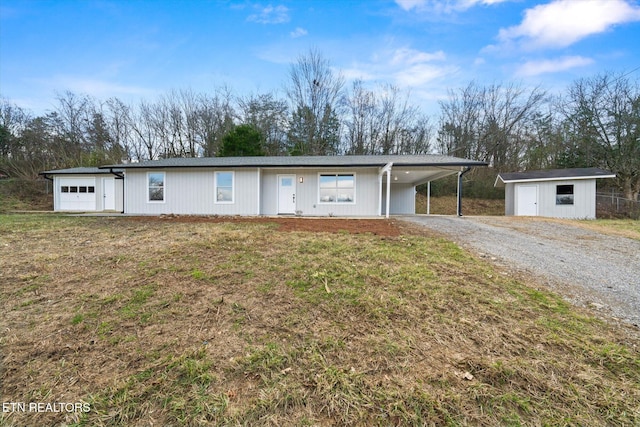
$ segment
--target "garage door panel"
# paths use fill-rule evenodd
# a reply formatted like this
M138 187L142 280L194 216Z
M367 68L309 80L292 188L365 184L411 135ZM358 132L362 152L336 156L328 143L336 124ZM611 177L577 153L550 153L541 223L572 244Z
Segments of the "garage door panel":
M96 210L96 185L95 178L60 178L59 199L60 203L59 210L76 211L83 211Z

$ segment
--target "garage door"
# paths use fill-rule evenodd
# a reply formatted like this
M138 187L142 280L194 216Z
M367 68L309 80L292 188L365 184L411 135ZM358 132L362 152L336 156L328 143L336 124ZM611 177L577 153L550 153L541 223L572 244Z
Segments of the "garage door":
M95 178L60 178L59 183L59 205L58 210L67 211L92 211L96 210L96 195Z

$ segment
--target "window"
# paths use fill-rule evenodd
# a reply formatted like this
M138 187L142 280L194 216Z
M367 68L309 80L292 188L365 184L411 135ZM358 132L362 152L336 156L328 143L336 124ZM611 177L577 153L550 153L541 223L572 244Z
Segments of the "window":
M69 192L72 193L77 193L78 191L78 187L76 186L70 186L69 188Z
M164 202L164 194L165 176L164 172L155 172L153 173L148 173L148 201L153 202Z
M557 185L556 190L556 205L574 205L574 185Z
M320 174L319 179L319 203L355 203L355 174Z
M93 186L88 186L87 189L88 189L88 193L95 193L95 187Z
M234 172L215 172L215 203L234 203Z
M68 193L69 191L69 187L67 186L61 186L61 192L64 193Z
M87 187L85 186L80 186L79 188L79 192L82 193L87 193Z

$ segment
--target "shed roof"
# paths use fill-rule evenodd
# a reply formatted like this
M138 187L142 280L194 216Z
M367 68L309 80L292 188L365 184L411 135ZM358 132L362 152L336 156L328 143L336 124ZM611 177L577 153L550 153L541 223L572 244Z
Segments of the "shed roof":
M508 183L539 181L570 180L577 180L601 178L615 178L616 175L609 171L597 168L571 168L569 169L559 169L539 170L522 172L502 173L497 176L494 186L501 186Z
M173 158L123 164L102 166L101 168L118 168L122 169L143 168L175 168L208 167L341 167L382 167L391 162L394 166L487 166L487 163L455 157L438 155L364 155L360 156L276 156L254 157L212 157L190 158Z

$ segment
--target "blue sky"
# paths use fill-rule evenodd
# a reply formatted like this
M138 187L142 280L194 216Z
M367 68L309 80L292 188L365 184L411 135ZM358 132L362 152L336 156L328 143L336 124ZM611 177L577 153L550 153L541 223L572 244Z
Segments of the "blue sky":
M447 90L461 88L473 80L482 84L514 82L526 86L540 85L552 92L560 92L576 79L604 72L630 73L630 77L640 80L640 4L634 0L389 0L259 1L149 0L33 0L1 0L0 5L0 96L39 115L54 108L56 93L70 91L103 99L115 96L129 103L153 99L175 88L211 93L226 84L235 95L276 92L283 96L291 63L314 47L350 82L358 77L369 84L391 83L411 92L412 103L422 106L427 114L437 114L437 101L446 98Z

